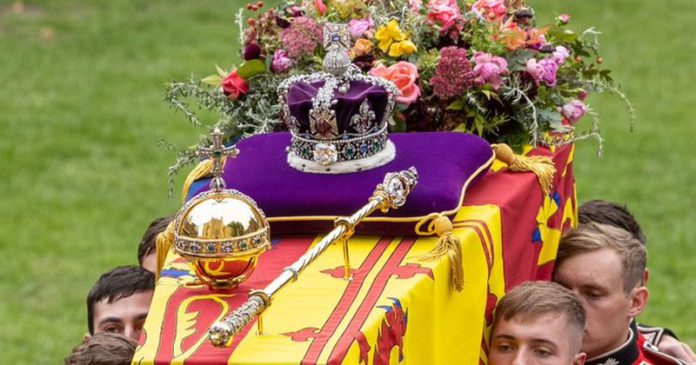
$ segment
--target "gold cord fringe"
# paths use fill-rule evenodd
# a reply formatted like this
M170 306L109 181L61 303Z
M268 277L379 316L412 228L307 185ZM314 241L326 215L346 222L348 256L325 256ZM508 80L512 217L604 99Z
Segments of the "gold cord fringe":
M497 160L507 164L510 171L517 172L532 172L537 176L543 192L546 196L550 193L553 183L553 178L556 170L552 161L549 157L539 156L527 156L515 154L507 144L491 144Z
M184 182L182 190L182 201L185 202L191 186L195 181L199 179L210 175L212 172L214 164L214 159L206 159L202 161L189 173ZM226 161L226 156L222 156L221 161L223 167Z
M416 225L415 230L418 235L425 236L429 236L435 234L440 238L431 251L419 257L420 261L433 261L438 259L443 256L447 255L450 262L450 284L453 290L459 292L463 290L464 283L463 264L462 249L460 240L453 234L453 225L449 218L439 213L432 213L423 219ZM423 225L429 221L426 231L421 230Z
M174 228L175 220L172 220L168 225L165 230L161 232L157 235L155 244L156 248L157 265L157 269L155 275L157 280L158 280L166 259L168 253L173 244L174 238Z

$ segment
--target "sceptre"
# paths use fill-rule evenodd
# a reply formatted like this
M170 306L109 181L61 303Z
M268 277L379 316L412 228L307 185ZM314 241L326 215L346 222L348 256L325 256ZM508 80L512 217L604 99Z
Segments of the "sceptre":
M296 280L300 272L312 262L333 243L339 240L343 240L344 261L346 278L349 278L349 264L347 252L347 241L355 231L355 226L372 213L378 209L383 213L403 206L409 194L418 182L418 173L414 166L399 172L387 173L382 183L378 184L367 204L362 207L351 216L339 218L335 221L335 228L331 231L318 243L290 266L285 268L282 273L262 290L252 291L246 302L224 319L213 324L209 330L208 337L213 345L219 347L227 347L232 344L233 337L237 334L247 325L253 321L255 317L259 317L259 332L262 332L262 323L261 314L270 305L274 294L291 281Z

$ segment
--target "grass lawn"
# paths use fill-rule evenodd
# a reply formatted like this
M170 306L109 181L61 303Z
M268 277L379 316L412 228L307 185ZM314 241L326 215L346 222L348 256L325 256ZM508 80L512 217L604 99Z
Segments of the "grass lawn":
M162 138L181 146L195 143L199 132L161 101L167 80L185 80L192 72L201 77L213 72L215 63L228 68L237 58L236 33L233 18L240 1L177 2L161 0L83 2L62 0L14 2L0 0L0 192L0 253L5 259L0 268L0 339L5 363L43 364L60 362L86 331L85 296L98 275L116 265L136 264L136 244L151 219L174 212L179 206L178 198L167 198L166 170L175 156L156 145ZM579 144L575 158L579 200L598 198L627 203L644 227L649 239L652 301L641 321L671 327L685 340L696 347L694 268L696 264L690 239L696 215L692 210L696 164L688 151L696 136L693 124L696 93L692 91L696 65L691 59L696 49L696 26L691 19L696 10L693 0L636 1L538 0L531 2L542 20L564 12L572 14L575 30L592 25L600 29L605 61L638 109L638 122L631 134L623 107L615 97L594 97L589 100L602 115L606 145L604 157L596 159L594 142Z

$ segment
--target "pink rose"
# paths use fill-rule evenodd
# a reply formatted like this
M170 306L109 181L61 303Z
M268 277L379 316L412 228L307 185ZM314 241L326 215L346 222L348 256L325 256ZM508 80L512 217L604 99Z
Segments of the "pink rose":
M568 49L563 46L557 46L553 52L551 58L552 59L559 65L560 65L564 64L566 60L570 55L570 53Z
M418 69L414 64L404 61L400 61L388 68L383 65L379 65L369 71L369 74L378 77L388 80L395 84L399 91L399 95L396 97L396 101L401 104L408 105L414 102L420 94L420 90L416 82L418 76Z
M569 14L562 14L558 16L558 20L563 24L567 24L570 21L571 17Z
M505 0L477 0L473 5L471 9L478 13L484 18L490 21L499 21L503 19L507 13L507 10L505 6Z
M460 10L457 4L456 0L430 0L426 6L428 12L427 16L430 21L441 26L444 29L448 28L455 23L456 19L461 16Z
M233 70L223 81L221 85L222 90L224 94L228 96L229 99L234 100L238 99L242 95L248 93L249 87L246 83L238 74L236 70Z
M365 19L355 19L351 20L348 24L348 29L350 34L352 38L357 39L363 36L366 32L372 28L374 24L371 18Z
M538 62L536 59L532 58L527 61L527 71L533 78L537 85L544 83L550 87L556 87L556 73L558 69L558 64L552 59L544 59Z
M473 69L474 74L476 78L476 82L481 85L486 84L491 84L494 90L498 90L502 85L502 75L508 74L508 66L507 62L504 58L481 52L477 52L473 57L473 62L476 64Z
M583 102L579 100L573 100L559 108L562 115L567 119L570 124L574 124L586 114L587 108Z
M322 16L326 13L327 9L326 5L324 4L322 0L315 0L315 7L320 16Z

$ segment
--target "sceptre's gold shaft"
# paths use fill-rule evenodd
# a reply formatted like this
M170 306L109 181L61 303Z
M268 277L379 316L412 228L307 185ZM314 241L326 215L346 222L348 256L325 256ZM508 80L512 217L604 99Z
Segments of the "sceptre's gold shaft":
M350 269L347 240L354 232L355 226L365 218L378 209L383 212L401 207L405 202L408 195L418 182L418 174L414 166L406 170L386 174L382 183L378 185L367 203L351 216L337 219L335 223L335 228L331 231L318 243L290 266L284 269L282 273L262 290L251 292L248 300L224 319L213 324L209 331L209 339L214 346L225 347L230 345L234 336L258 316L260 329L263 325L260 315L270 304L273 295L284 286L298 277L299 273L311 263L333 243L340 239L345 239L343 246L345 271L346 278L350 276Z
M342 241L344 261L344 279L346 280L350 280L352 276L350 271L351 269L350 264L349 251L348 242L348 238L343 238Z

